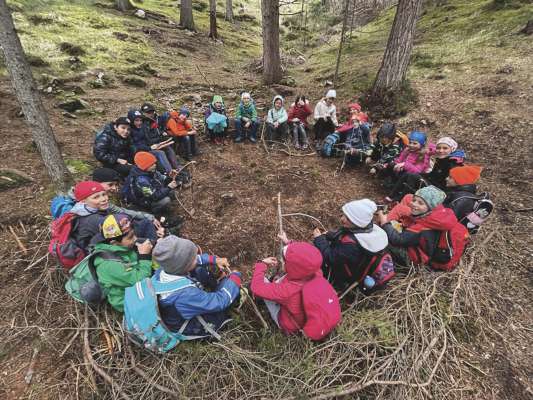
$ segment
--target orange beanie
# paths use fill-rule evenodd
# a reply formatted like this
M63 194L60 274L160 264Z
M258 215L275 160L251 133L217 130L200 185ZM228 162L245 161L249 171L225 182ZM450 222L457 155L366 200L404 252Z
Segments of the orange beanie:
M136 153L134 157L134 163L135 163L137 167L144 171L148 170L148 169L157 162L156 157L150 153L148 152L142 151L137 153Z
M449 174L455 181L459 185L475 184L479 180L482 167L475 165L464 165L466 166L456 167L451 169Z

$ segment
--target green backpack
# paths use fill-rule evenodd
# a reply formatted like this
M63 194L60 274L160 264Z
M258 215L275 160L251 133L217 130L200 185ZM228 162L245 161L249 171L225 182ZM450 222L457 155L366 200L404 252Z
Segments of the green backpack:
M94 263L96 256L108 260L123 261L120 257L108 251L99 250L95 250L86 257L70 270L70 277L65 284L65 288L72 298L79 302L91 305L97 305L103 302L107 296L105 289L99 284Z

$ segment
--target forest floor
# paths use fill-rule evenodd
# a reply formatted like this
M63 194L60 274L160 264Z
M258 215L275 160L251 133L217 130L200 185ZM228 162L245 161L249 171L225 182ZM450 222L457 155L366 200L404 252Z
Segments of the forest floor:
M32 181L16 188L0 188L0 250L5 255L0 263L0 278L3 282L0 294L0 396L7 399L114 398L122 393L138 399L168 398L160 386L172 388L179 398L304 398L325 394L332 398L342 390L358 392L351 382L369 383L360 389L364 398L413 398L533 399L531 349L532 227L531 194L532 170L531 147L533 86L531 45L507 46L507 56L481 63L481 69L445 71L446 79L433 78L442 71L442 65L413 77L412 83L419 96L418 106L398 121L402 130L423 128L434 138L446 134L457 138L472 162L485 166L480 189L490 191L498 210L474 241L463 263L454 273L444 274L426 270L400 271L387 293L345 304L344 323L326 343L313 345L300 338L285 338L271 326L266 332L248 304L234 317L238 319L220 343L186 343L162 359L130 347L121 337L119 316L109 309L84 321L84 311L63 292L64 276L46 255L49 199L54 195L6 76L0 78L0 108L6 117L0 126L2 166L24 172ZM184 207L195 212L191 218L177 205L176 212L187 219L182 233L208 251L226 257L249 278L254 260L278 252L276 194L281 191L283 213L305 213L318 218L328 229L337 226L342 203L363 196L379 201L386 193L363 168L338 171L342 160L321 158L281 147L266 151L261 144L232 144L218 148L201 137L200 147L203 152L193 169L193 188L179 192ZM45 96L45 104L65 158L79 180L97 165L91 154L95 131L130 108L149 100L162 107L190 106L197 122L201 122L201 112L214 93L223 95L231 114L242 89L251 90L263 115L276 89L264 87L252 68L243 68L258 51L254 48L242 56L227 50L228 45L208 41L203 33L190 35L165 23L151 21L151 30L135 27L130 18L125 34L156 40L160 59L149 62L158 74L141 77L148 87L137 88L121 84L122 71L111 69L103 71L116 79L110 87L94 89L89 84L100 70L96 68L62 77L61 92ZM316 101L322 92L320 71L304 72L310 62L290 69L300 86L282 89L292 96L302 91ZM56 106L74 86L83 88L87 109L71 118ZM283 222L290 237L307 241L316 222L300 217L286 217ZM115 380L114 385L107 385L89 369L84 344L88 344L93 357ZM254 25L242 25L229 40L242 40ZM344 87L338 104L348 103L357 94ZM112 336L113 352L107 346L107 337ZM15 243L15 234L27 251ZM168 61L180 57L174 66ZM201 96L201 106L193 97Z

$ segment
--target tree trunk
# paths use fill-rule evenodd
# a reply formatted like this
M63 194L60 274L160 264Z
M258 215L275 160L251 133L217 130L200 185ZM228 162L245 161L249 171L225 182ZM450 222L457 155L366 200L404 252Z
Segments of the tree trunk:
M263 50L263 79L266 84L279 83L282 77L279 41L279 0L261 0L262 22Z
M66 167L48 119L48 115L42 103L40 95L33 78L32 73L13 23L12 17L5 0L0 0L0 45L3 51L6 67L10 75L14 90L32 134L33 139L42 158L48 173L53 183L60 192L67 192L70 181L70 175Z
M400 87L404 80L407 72L414 41L416 26L423 0L399 0L395 17L381 65L372 89L372 95L377 96L387 91L394 91Z
M231 23L235 22L234 21L233 7L232 0L226 0L226 5L225 20Z
M209 37L213 39L218 39L217 27L216 12L216 0L209 0L209 18L210 24Z
M130 0L115 0L115 5L116 9L122 12L123 12L135 9L135 7L131 4Z
M195 26L193 17L192 6L192 0L181 0L180 15L180 26L191 31L195 31Z
M340 41L338 50L336 63L335 72L333 80L334 84L338 84L338 76L341 58L342 52L343 43L344 43L347 26L347 23L349 15L349 10L350 0L345 0L344 15Z

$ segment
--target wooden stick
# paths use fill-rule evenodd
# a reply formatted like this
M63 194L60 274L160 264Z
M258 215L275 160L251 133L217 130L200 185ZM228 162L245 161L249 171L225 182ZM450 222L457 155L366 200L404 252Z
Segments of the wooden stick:
M209 81L204 73L196 63L195 65L197 69L203 77L208 85L209 85L209 90L212 92L214 92L213 84Z
M49 254L47 253L41 257L37 260L33 262L24 269L24 272L28 271L30 269L41 262L43 260L48 258Z
M188 210L187 210L183 204L179 199L178 194L175 190L174 192L175 198L178 203L186 212L191 218L192 219L194 218L193 214Z
M359 281L356 281L350 285L342 294L339 298L340 301L343 298L350 292L359 285Z
M129 349L130 356L130 360L133 368L135 372L139 375L150 385L154 387L160 391L165 393L169 395L170 397L175 398L179 397L177 393L169 388L165 386L159 384L153 381L153 377L151 377L137 366L133 352Z
M289 213L285 214L282 214L283 217L298 216L302 216L307 217L314 220L315 221L321 226L324 231L328 231L327 230L320 220L317 218L313 216L303 213Z
M281 206L281 192L278 192L277 197L277 210L278 214L279 234L283 234L283 216ZM280 263L283 268L285 264L283 254L284 245L281 241L280 246Z
M266 120L265 122L264 120L261 132L261 141L264 149L267 154L270 154L267 146L266 143L264 136L264 132L266 124Z
M116 390L122 399L127 400L132 400L131 397L124 393L119 389L116 386L113 378L108 375L95 361L92 356L88 336L88 330L84 330L84 353L87 360L91 367L112 387L114 392ZM88 317L87 306L85 309L85 325L88 326Z
M250 302L254 311L260 320L265 330L268 330L269 328L267 323L260 312L254 300L247 290L244 290L243 292Z
M26 256L28 252L28 250L22 242L16 233L11 225L8 225L9 229L19 247Z

